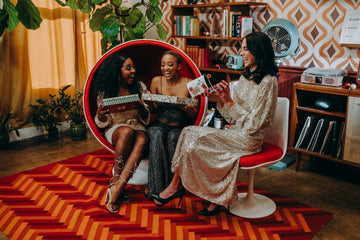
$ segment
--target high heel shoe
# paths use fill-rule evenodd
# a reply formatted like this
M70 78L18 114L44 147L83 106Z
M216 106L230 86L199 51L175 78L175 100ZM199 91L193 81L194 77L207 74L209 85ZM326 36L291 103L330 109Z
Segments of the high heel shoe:
M217 214L218 214L218 213L220 209L220 205L217 205L214 209L210 211L206 208L205 208L197 213L200 215L205 216L213 216Z
M112 194L110 188L114 185L116 184L114 183L112 183L112 185L111 183L107 189L107 192L105 200L106 206L109 212L112 213L117 213L119 211L120 207L120 205L116 205L117 201L113 202L109 202L110 200L111 197L112 199ZM118 207L116 208L115 209L110 206L114 206Z
M161 204L154 203L159 207L161 207L168 203L170 201L177 198L181 198L180 199L178 203L178 207L180 204L182 199L185 194L185 188L181 188L176 192L174 194L167 198L161 198L158 194L154 194L150 193L149 195L158 202Z

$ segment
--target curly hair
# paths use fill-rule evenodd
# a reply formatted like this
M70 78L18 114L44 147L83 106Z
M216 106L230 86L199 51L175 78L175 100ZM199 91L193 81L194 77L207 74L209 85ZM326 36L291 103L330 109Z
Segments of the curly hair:
M269 75L273 76L277 76L278 72L278 67L275 62L275 57L272 44L270 39L265 33L261 32L255 32L248 34L245 38L246 40L247 48L250 52L250 53L254 55L257 68L252 72L250 71L250 67L245 68L243 75L247 78L252 80L258 84L262 81L263 77L269 74Z
M121 76L121 69L125 61L129 58L123 54L116 52L109 56L100 66L98 70L95 75L96 90L97 94L103 93L105 98L117 97L120 85L120 81L122 81ZM135 75L135 81L129 86L129 90L130 94L141 94L140 89L140 83L136 74Z

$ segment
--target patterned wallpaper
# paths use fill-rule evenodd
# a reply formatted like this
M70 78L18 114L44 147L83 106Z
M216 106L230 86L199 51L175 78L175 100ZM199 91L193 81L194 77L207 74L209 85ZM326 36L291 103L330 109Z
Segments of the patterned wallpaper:
M360 10L360 0L262 0L256 0L252 2L265 2L269 5L266 7L256 7L251 10L254 21L254 27L258 32L271 20L279 18L285 18L291 21L299 29L301 44L299 53L291 59L283 64L288 66L311 67L336 68L343 69L350 71L356 71L358 67L360 56L360 49L340 46L339 41L342 27L345 16L347 10ZM163 22L169 34L167 41L183 50L185 44L184 39L170 37L172 30L171 26L172 22L170 18L171 14L171 5L182 4L187 3L183 0L170 0L162 5L164 15ZM220 41L216 40L209 43L214 52L216 57L220 59L225 59L228 54L239 54L240 42L231 40L225 41ZM205 22L209 20L209 15L213 13L210 11L200 13L199 18ZM222 18L219 12L219 21Z

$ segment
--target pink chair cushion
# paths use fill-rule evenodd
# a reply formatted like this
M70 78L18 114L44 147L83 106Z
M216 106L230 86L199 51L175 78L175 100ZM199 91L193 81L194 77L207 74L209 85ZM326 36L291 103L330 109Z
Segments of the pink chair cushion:
M263 148L261 152L256 154L244 156L240 158L240 167L249 168L253 168L278 160L282 157L283 151L278 147L269 143L265 142L263 144Z

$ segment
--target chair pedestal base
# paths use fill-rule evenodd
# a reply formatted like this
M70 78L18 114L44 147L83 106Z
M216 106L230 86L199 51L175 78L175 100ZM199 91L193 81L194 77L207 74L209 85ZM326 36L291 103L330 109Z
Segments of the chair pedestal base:
M229 209L230 213L234 214L234 215L246 218L259 218L268 216L275 212L276 208L276 205L274 201L267 197L259 194L255 194L252 198L247 198L247 193L238 193L238 201L230 205Z
M147 159L142 159L139 164L139 165L136 170L132 177L129 179L128 184L133 185L147 185L148 183L148 164L149 160Z

